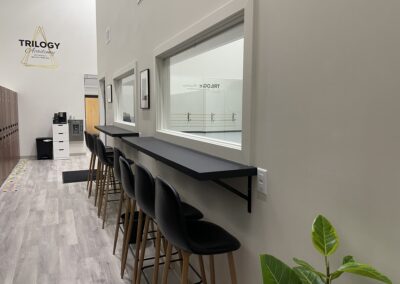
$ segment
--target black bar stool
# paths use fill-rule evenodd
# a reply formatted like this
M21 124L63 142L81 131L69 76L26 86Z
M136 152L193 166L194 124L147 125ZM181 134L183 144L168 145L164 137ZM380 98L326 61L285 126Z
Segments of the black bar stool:
M121 178L120 161L120 157L121 157L125 158L131 166L134 162L132 160L126 159L125 155L119 149L115 147L114 150L114 175L116 180L120 182L121 182L121 195L119 204L117 212L117 218L115 232L113 251L113 255L115 252L117 244L120 225L121 223L121 219L122 219L124 226L124 231L126 231L127 227L129 211L128 213L126 209L125 214L121 215L122 211L123 204L125 199L125 192L124 192Z
M102 187L103 175L104 175L103 170L103 165L100 159L98 159L97 140L100 138L96 135L92 134L91 137L92 137L94 153L95 155L95 161L97 157L96 177L96 183L95 192L94 205L97 206L98 195L101 187ZM89 199L91 195L91 190L89 188Z
M143 237L141 231L137 229L135 263L134 270L136 273L136 283L140 283L141 274L144 258L146 248L147 238L150 223L154 224L156 219L155 212L155 195L156 195L154 179L149 170L139 163L136 163L134 168L135 178L135 194L138 207L140 208L139 215L138 228L142 226L143 218L145 216ZM203 214L197 209L186 203L182 203L182 217L188 220L198 220L203 218ZM153 283L157 283L161 241L161 232L159 228L157 228L154 268L153 279ZM140 257L139 254L139 244L141 244L140 253Z
M240 249L240 242L234 237L218 225L206 221L192 220L189 221L184 218L182 203L178 194L173 187L160 178L156 178L156 192L155 213L157 223L162 233L168 242L166 261L163 272L163 284L167 283L168 272L171 256L172 246L182 251L183 257L183 265L181 273L181 283L188 284L188 275L189 259L191 254L206 255L210 255L210 262L211 284L215 284L214 259L214 255L218 254L227 253L232 284L237 284L237 280L233 255L233 251Z
M127 256L129 248L129 241L130 241L134 223L134 218L136 206L136 200L134 187L135 185L135 178L134 176L128 160L122 156L119 157L120 171L120 175L122 187L127 203L126 207L125 222L125 227L123 239L123 244L121 260L121 277L122 279L125 271L126 263ZM137 231L142 227L137 226ZM136 238L136 246L139 245ZM132 275L136 275L135 270ZM128 225L126 222L129 218Z
M92 167L92 173L91 180L89 185L89 189L88 198L90 198L92 193L92 188L93 182L96 182L95 195L95 207L97 204L97 197L98 193L101 183L103 175L103 172L101 172L102 168L102 164L100 160L98 159L96 146L97 142L97 139L99 139L98 135L87 133L88 134L87 139L87 143L89 147L89 150L91 150L93 156ZM113 154L113 150L112 147L106 147L106 152L108 156ZM94 179L94 171L96 171L96 176ZM97 160L97 166L95 169L96 163L96 158Z
M108 196L110 192L110 184L116 189L116 184L113 170L114 164L113 159L113 155L107 154L106 147L99 137L96 141L96 151L98 159L101 163L101 171L100 182L101 186L99 187L98 200L98 216L100 217L103 208L103 221L102 228L104 229L106 219L107 215L107 208ZM103 202L104 204L104 210L103 207Z
M91 153L91 155L90 159L88 175L87 184L86 190L88 191L89 189L89 185L91 181L92 167L93 169L92 163L93 165L94 154L90 146L89 137L88 139L89 133L86 131L84 131L85 142L87 147Z
M89 166L88 179L87 186L87 190L89 191L89 195L90 197L92 188L93 180L93 176L95 168L96 158L96 156L94 146L93 136L86 131L84 132L85 136L85 139L86 145L90 152L91 152L91 156Z

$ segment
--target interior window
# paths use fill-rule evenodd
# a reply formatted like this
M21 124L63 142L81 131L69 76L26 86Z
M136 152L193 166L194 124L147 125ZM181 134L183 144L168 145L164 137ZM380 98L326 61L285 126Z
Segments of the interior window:
M117 87L116 85L117 92L118 108L117 121L134 124L135 122L134 104L135 88L135 82L134 73L121 78L117 80Z
M240 145L242 140L242 111L243 89L243 67L244 37L243 24L240 24L168 58L164 59L165 81L163 87L164 92L163 117L163 128L206 138L219 140Z

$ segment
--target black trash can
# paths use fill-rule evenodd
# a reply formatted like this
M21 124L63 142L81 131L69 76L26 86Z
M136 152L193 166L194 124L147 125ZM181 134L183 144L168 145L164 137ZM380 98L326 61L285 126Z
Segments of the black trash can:
M53 141L52 137L38 137L40 138L36 138L37 155L37 159L40 160L49 159L53 159Z

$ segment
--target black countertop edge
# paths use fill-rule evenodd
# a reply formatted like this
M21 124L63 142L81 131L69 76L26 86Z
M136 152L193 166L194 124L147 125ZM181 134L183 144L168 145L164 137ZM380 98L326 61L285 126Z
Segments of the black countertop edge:
M223 171L219 171L203 173L200 173L196 171L178 163L155 153L136 144L129 140L129 138L122 138L123 141L134 148L180 171L198 180L215 180L223 178L232 178L250 176L257 176L257 168L251 166L243 165L239 163L231 161L214 156L188 148L175 144L159 139L152 137L150 137L171 145L175 147L179 147L183 149L195 152L205 156L214 158L214 159L238 165L244 168L240 169L235 169Z
M94 127L96 128L96 129L103 133L107 134L108 136L115 137L138 137L139 135L139 133L128 130L112 125L99 125Z

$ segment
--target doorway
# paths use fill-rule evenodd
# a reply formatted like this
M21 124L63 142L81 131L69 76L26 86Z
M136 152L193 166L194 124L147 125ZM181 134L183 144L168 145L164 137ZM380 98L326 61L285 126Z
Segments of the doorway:
M98 96L92 95L86 95L85 98L85 128L88 133L93 134L98 134L98 130L94 127L99 124L100 119L99 104L99 100Z
M84 76L84 87L85 91L84 96L85 118L85 129L88 133L95 134L99 134L95 126L100 125L101 113L101 104L100 106L101 98L99 101L99 82L96 75L86 74Z

